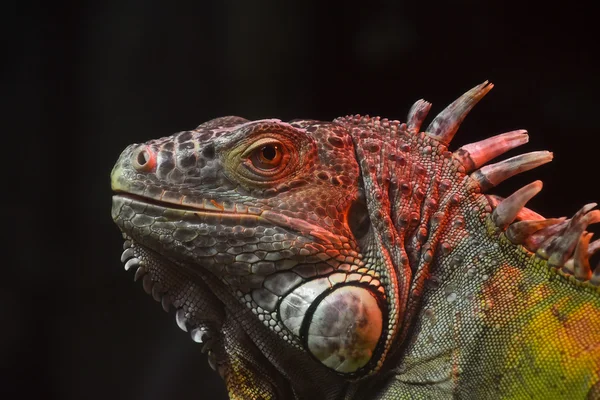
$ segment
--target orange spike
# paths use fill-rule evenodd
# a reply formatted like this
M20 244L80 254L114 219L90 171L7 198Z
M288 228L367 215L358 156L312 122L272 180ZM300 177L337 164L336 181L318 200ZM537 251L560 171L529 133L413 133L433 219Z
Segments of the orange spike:
M427 116L432 104L422 99L420 99L414 103L409 112L407 118L407 126L409 131L419 132L420 129L423 122Z
M541 258L548 259L547 248L553 240L565 230L571 219L565 219L565 220L554 225L549 226L537 232L530 237L526 239L525 246L532 251L535 251Z
M494 136L478 142L468 144L463 146L453 153L455 156L460 159L468 174L469 173L482 166L489 161L506 152L512 149L528 142L529 138L526 130L517 130Z
M430 134L445 144L449 144L456 133L460 125L466 116L475 105L493 88L493 84L486 81L481 84L469 90L439 113L425 131Z
M566 218L552 218L554 219L531 220L520 221L511 224L506 231L507 238L514 244L521 244L525 243L527 238L539 231L546 228L564 221Z
M482 191L487 190L497 185L507 179L519 173L532 169L549 162L553 159L553 153L546 151L537 151L528 153L513 157L497 163L488 165L481 168L472 173L471 177L479 183Z
M584 206L576 213L567 226L564 233L549 245L547 254L549 255L548 261L549 265L560 267L571 257L576 246L582 234L589 224L600 222L600 210L591 210L596 206L595 202Z
M506 229L516 218L518 214L529 200L541 191L543 186L542 182L539 180L529 184L518 190L500 203L498 205L494 210L491 217L495 225L502 230Z
M546 218L534 211L526 207L524 207L517 215L517 221L522 221L545 220ZM489 194L485 194L486 197L490 203L493 209L502 201L506 198L497 195Z

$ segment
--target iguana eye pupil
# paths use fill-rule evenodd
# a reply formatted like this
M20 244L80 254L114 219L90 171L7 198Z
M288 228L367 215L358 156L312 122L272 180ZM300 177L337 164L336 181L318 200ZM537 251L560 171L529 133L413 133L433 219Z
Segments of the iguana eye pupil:
M264 170L270 170L279 167L281 163L283 158L283 154L282 150L280 146L276 144L268 144L259 148L252 160L255 167Z
M275 158L277 154L277 150L275 146L272 146L271 145L263 147L262 152L263 157L267 160L271 161Z

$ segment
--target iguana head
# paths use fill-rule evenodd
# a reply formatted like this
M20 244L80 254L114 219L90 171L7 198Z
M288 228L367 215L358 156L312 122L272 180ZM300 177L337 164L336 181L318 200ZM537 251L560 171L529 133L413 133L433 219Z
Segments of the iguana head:
M361 252L360 240L365 237L368 220L359 186L359 170L352 139L341 124L312 121L294 121L287 123L276 120L247 121L236 117L224 117L204 123L194 130L128 147L121 155L112 172L113 217L137 253L129 247L126 251L136 264L159 264L161 259L182 267L191 278L202 281L204 277L216 278L220 283L218 297L231 297L246 308L248 317L258 320L270 334L278 337L292 347L300 349L328 369L349 377L359 376L375 369L382 357L391 325L388 320L387 287L382 280L385 270L372 255ZM172 287L157 274L156 282L161 288L155 297L173 296Z

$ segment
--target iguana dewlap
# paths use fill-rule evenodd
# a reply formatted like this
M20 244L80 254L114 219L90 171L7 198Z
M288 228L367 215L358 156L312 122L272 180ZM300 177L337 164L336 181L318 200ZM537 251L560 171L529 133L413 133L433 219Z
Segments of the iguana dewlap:
M524 207L542 188L541 181L532 182L505 199L483 194L509 177L551 161L551 152L531 152L489 165L490 160L528 141L525 130L509 132L450 151L449 144L466 114L493 86L485 82L469 91L445 109L421 132L421 127L431 105L421 99L412 106L405 123L360 115L339 118L331 122L308 120L280 121L275 119L251 121L238 117L217 118L188 131L125 148L111 174L113 191L112 217L126 237L122 262L165 309L175 308L177 324L208 352L209 362L222 376L232 399L368 399L425 398L505 399L600 398L600 267L590 268L589 258L600 246L585 229L600 220L600 212L590 203L570 218L547 219Z

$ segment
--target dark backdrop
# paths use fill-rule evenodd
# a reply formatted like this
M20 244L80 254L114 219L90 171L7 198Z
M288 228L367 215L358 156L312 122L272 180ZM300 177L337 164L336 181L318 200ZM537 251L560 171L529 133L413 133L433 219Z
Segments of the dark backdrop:
M458 0L443 2L373 0L361 3L334 1L192 1L170 2L122 0L118 1L79 1L68 4L24 2L4 6L2 83L5 118L2 151L2 197L6 219L0 297L0 398L18 398L37 393L46 399L125 399L222 398L226 395L219 377L209 367L197 344L176 327L173 314L166 314L120 266L121 237L110 218L109 172L121 149L129 144L187 129L213 117L234 114L253 119L270 117L330 119L353 112L404 120L411 103L422 96L433 102L433 114L466 90L488 78L497 86L466 119L453 147L509 130L527 128L532 141L518 151L547 149L555 152L555 162L500 185L494 192L503 195L539 177L547 184L532 206L546 216L572 215L583 203L600 199L598 184L598 112L600 82L597 59L599 30L591 2L563 2L559 5Z

